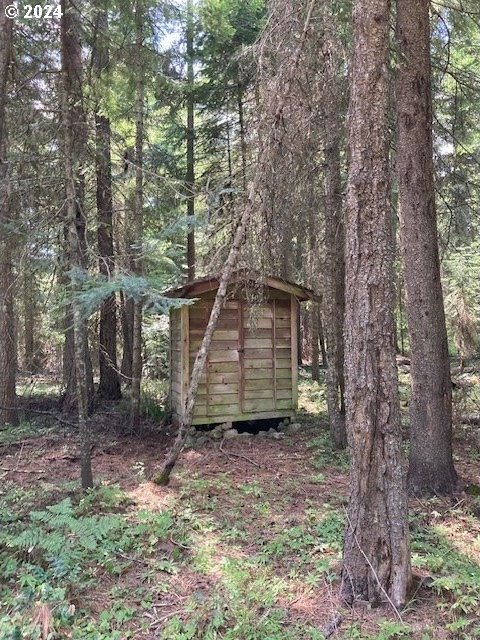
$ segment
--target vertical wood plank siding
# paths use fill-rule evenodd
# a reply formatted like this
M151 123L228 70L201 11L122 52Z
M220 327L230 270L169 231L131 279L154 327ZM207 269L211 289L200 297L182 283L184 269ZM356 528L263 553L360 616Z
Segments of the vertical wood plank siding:
M205 373L200 380L194 414L194 423L228 420L268 417L292 416L297 404L297 388L298 380L297 325L298 303L295 296L271 290L267 301L253 308L243 299L230 299L222 310L217 328L214 333ZM171 374L170 389L172 409L178 416L182 413L193 363L207 325L213 301L208 298L202 298L193 305L171 312L170 349Z

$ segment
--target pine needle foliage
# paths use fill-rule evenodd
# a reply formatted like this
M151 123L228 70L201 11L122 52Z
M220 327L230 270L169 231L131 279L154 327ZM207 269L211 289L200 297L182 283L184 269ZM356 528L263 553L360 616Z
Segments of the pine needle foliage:
M473 357L478 347L478 321L480 309L480 258L478 242L467 245L457 247L444 262L445 305L447 320L452 338L458 353L462 359Z
M108 280L97 277L77 276L76 280L81 282L81 288L75 292L75 299L80 302L85 317L89 317L99 309L103 302L113 294L121 292L125 295L125 298L143 302L146 313L162 315L168 314L171 309L178 308L187 304L191 304L195 301L179 298L170 298L165 296L165 280L155 277L144 277L128 275L122 275Z

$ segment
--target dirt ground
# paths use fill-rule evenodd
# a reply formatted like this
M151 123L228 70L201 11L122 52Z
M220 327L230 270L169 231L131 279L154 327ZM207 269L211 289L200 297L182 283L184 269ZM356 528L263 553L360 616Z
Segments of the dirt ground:
M108 411L95 417L95 445L92 451L92 461L96 482L119 485L129 498L131 511L146 509L154 513L169 508L178 510L190 509L203 524L204 530L197 533L198 545L209 552L208 570L198 570L199 562L190 548L180 549L185 559L178 572L159 578L167 585L154 598L151 608L143 613L143 625L130 621L130 629L139 640L159 639L162 628L172 619L184 616L186 603L199 594L208 594L219 587L222 563L227 559L243 559L247 562L282 535L282 531L299 531L298 553L295 540L287 540L285 551L267 562L266 569L285 579L285 591L277 594L275 603L286 612L285 625L306 624L329 633L341 622L331 637L372 638L422 638L422 629L431 628L437 640L470 637L453 635L444 628L445 622L436 594L423 580L432 573L425 567L414 567L415 585L410 606L401 616L413 635L377 635L379 620L396 620L398 613L386 607L374 610L360 605L351 610L344 608L338 597L339 584L340 550L334 546L320 551L314 547L303 548L301 528L320 513L343 514L348 498L348 473L344 457L325 447L325 423L304 418L302 433L279 440L255 437L209 443L199 448L184 450L168 487L157 487L150 479L159 468L174 435L166 428L158 429L146 424L141 433L130 435L123 432L121 416ZM50 489L61 482L79 480L79 459L73 428L58 421L51 431L0 445L0 478L25 488L43 486ZM470 496L462 490L454 498L412 502L412 513L424 523L439 522L453 537L453 542L478 565L480 561L480 520L469 518L464 528L466 512L461 510L472 502ZM130 563L121 577L105 576L87 603L93 617L112 605L112 587L116 584L133 590L141 582L145 567L139 559ZM465 485L478 483L478 461L471 459L471 446L462 443L456 463ZM332 564L324 579L310 580L309 552L319 559L323 553ZM230 544L228 531L241 530L241 539ZM178 544L172 540L161 549L168 555ZM342 630L355 628L360 635L342 635ZM42 416L44 425L53 424L50 417Z

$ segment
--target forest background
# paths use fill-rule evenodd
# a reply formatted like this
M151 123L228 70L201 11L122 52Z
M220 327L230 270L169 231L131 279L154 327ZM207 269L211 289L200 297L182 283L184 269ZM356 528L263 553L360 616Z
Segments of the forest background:
M0 330L0 423L6 433L31 434L42 420L69 428L78 418L83 486L91 486L92 437L112 412L120 416L120 431L134 433L163 418L168 385L168 311L178 303L162 294L179 281L222 272L242 213L248 206L250 216L236 265L310 286L324 302L308 304L301 314L301 350L306 380L327 383L326 402L334 445L345 447L343 404L343 308L336 297L343 281L342 213L347 191L347 113L353 50L352 2L297 3L286 0L206 0L177 3L62 2L62 18L28 19L23 12L15 22L3 19L0 70L1 119ZM478 240L479 182L479 14L474 2L432 3L430 14L433 154L439 257L449 354L461 393L453 410L459 424L476 424L480 402L477 378L480 264ZM400 237L399 184L393 178L389 202L394 254L395 349L408 365L412 347L407 328L405 270L401 266L401 252L415 237ZM396 96L395 74L404 59L398 43L392 36L387 61L389 66L387 122L390 134L389 173L395 176L403 156L397 157ZM453 461L450 487L417 485L418 492L454 494ZM462 619L468 633L474 623L471 601ZM435 263L422 275L435 278ZM462 586L460 599L474 596ZM393 13L389 18L392 34L395 30Z

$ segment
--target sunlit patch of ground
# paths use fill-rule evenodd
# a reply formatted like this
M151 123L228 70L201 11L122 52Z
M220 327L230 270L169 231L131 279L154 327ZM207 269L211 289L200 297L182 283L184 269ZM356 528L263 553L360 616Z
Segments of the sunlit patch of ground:
M400 620L389 607L344 609L339 598L339 573L345 509L348 497L348 455L332 450L325 421L324 388L303 376L300 385L301 422L305 428L297 435L278 440L254 437L220 443L212 442L183 452L169 487L158 487L150 480L173 440L168 430L145 429L141 436L125 434L123 414L96 417L93 468L101 488L89 498L88 513L120 514L126 521L125 542L111 545L106 537L105 561L100 562L103 551L97 548L95 559L82 565L91 572L89 589L69 587L64 597L75 606L77 618L62 623L65 636L78 640L319 640L338 615L343 620L333 638L365 640L472 640L480 637L477 631L480 602L480 520L475 510L479 497L461 492L452 499L412 500L411 521L415 583L412 599ZM73 430L41 421L8 433L0 443L3 488L0 492L0 514L26 519L29 512L59 502L67 495L78 503L79 454ZM478 461L475 457L474 428L468 427L456 443L457 466L469 485L478 481ZM2 608L13 612L12 604L4 593ZM402 385L408 386L408 372L403 372ZM51 608L55 617L60 609L57 604ZM137 537L129 542L132 529Z

